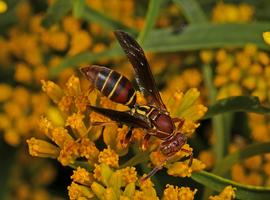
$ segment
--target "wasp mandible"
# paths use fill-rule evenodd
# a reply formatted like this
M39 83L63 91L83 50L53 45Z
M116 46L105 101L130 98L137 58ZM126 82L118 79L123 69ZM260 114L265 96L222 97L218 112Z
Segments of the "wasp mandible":
M187 137L179 131L184 122L184 119L172 118L167 110L165 105L162 100L147 60L143 50L137 42L128 33L121 31L114 31L115 35L119 43L133 67L135 72L135 79L139 87L140 91L144 96L147 101L147 105L138 105L136 102L136 92L130 81L124 76L117 72L106 67L94 65L81 68L82 72L89 81L104 95L113 101L128 106L130 109L126 111L119 111L93 106L89 106L92 110L105 116L114 121L128 125L130 128L123 141L123 145L127 145L131 138L133 128L142 128L145 133L142 149L146 149L149 140L152 135L163 140L159 147L160 152L166 157L165 163L180 150L189 153L190 157L189 165L191 165L193 157L192 151L183 149L183 145L187 143ZM151 176L163 166L157 166L147 176L145 179ZM179 123L177 127L176 127L175 123Z

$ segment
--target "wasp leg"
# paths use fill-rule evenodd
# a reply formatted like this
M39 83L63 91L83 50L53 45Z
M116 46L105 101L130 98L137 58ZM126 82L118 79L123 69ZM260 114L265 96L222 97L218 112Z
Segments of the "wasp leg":
M163 167L161 166L157 166L153 168L152 171L149 172L146 176L141 179L141 182L143 182L152 176Z
M172 118L172 120L174 123L178 123L179 121L178 127L177 125L177 129L180 129L183 125L185 121L184 119L176 118Z
M117 123L113 121L108 121L110 122L91 122L91 124L89 125L94 126L103 126L117 124Z
M120 140L122 146L125 148L125 146L126 148L131 139L133 129L131 126L128 131L125 135L123 139L121 139L121 142Z
M190 150L189 150L182 148L181 151L188 153L189 153L189 161L188 166L190 167L192 165L193 159L193 152Z
M149 140L151 136L150 134L145 134L145 135L142 142L142 146L141 147L142 151L144 151L148 148L149 142Z

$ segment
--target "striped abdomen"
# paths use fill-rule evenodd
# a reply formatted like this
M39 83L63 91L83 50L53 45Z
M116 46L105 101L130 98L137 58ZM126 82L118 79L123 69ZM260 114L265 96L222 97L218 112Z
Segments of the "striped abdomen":
M132 107L135 104L136 100L136 94L134 89L132 85L128 79L115 71L107 68L106 67L96 66L89 66L87 67L81 68L81 70L86 77L101 93L109 98L113 101L119 103Z

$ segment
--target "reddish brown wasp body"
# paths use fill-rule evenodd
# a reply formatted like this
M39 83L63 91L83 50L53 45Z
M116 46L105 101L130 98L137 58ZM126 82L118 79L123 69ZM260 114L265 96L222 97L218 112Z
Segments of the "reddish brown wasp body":
M113 70L99 66L89 66L80 69L86 77L94 86L98 90L113 101L119 103L129 106L131 109L124 112L108 109L92 106L89 107L94 111L104 115L117 122L126 124L130 127L130 131L126 135L123 144L127 144L130 140L133 128L141 128L145 130L145 136L143 144L143 148L146 148L150 136L154 136L163 140L159 148L159 149L167 158L164 163L177 152L181 150L190 153L190 165L192 161L192 152L186 150L182 148L187 141L186 136L177 130L183 125L183 120L176 118L171 118L161 98L143 50L137 42L130 36L126 33L121 31L116 31L115 34L120 44L132 65L134 69L136 77L135 78L140 89L147 101L149 105L143 106L136 104L136 93L129 80L125 77ZM160 167L156 167L147 177L147 178L154 174ZM179 121L178 128L174 125Z

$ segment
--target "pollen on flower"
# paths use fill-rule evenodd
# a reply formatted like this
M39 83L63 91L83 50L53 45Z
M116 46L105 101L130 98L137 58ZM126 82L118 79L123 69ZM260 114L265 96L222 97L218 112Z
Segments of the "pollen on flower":
M70 134L69 135L68 130L62 127L57 127L53 129L51 133L51 137L52 141L54 141L59 147L63 147L65 144L66 143L71 142L75 141L74 140Z
M93 174L89 173L86 169L79 167L77 169L73 171L73 175L71 177L72 180L77 183L87 186L91 186L92 182L93 184L94 179Z
M46 141L33 138L27 140L29 151L30 155L35 156L41 157L56 158L59 156L59 148L52 144Z
M193 192L189 187L180 187L167 184L163 194L163 199L166 200L172 200L176 199L181 200L193 200L195 195L197 191L197 189L196 188Z
M42 90L52 99L54 103L58 103L61 99L63 95L63 91L62 90L58 85L51 81L47 81L41 80L42 86Z
M89 102L87 96L83 95L79 95L75 97L74 103L76 107L79 112L83 112L87 110L86 109L89 104Z
M58 103L58 106L60 110L61 111L65 113L67 113L71 110L73 103L73 97L69 96L63 96Z
M210 196L209 199L210 200L224 200L222 199L230 200L234 199L236 196L235 194L236 188L233 188L232 186L228 186L224 188L222 192L218 195L214 196Z
M52 138L51 132L54 127L53 128L52 122L45 117L41 117L39 121L39 127L40 129L47 137Z
M79 152L81 157L85 157L90 165L94 165L94 162L95 164L98 158L99 152L95 145L90 139L86 138L82 138L80 142Z
M70 164L73 164L78 157L80 156L79 153L79 149L80 145L74 141L72 141L64 143L64 145L61 149L60 153L57 159L63 166L66 166Z
M101 181L102 177L101 172L101 166L97 164L93 165L95 166L93 173L94 178L99 181Z
M91 189L88 187L72 182L70 186L68 186L68 193L70 200L86 199L90 199L94 197L94 195Z
M180 177L190 177L192 172L192 170L188 165L188 163L182 162L175 162L171 164L168 164L167 169L168 167L168 171L167 171L169 175Z
M133 167L128 167L124 168L120 170L122 175L122 178L126 185L130 183L132 183L136 182L138 178L137 177L137 173L135 168Z
M194 131L198 128L200 124L198 123L194 123L193 121L189 120L185 120L185 121L182 127L181 126L181 131L187 135L192 135L190 134L194 133Z
M83 114L79 113L73 113L72 115L67 118L66 122L66 126L69 126L76 131L77 131L77 132L81 138L85 137L87 133L87 129L83 121L83 120L85 116Z
M154 166L161 166L163 165L165 160L166 160L166 156L164 155L159 151L153 151L152 153L151 151L150 158L150 159Z
M109 166L117 168L119 166L118 161L119 161L119 157L118 154L114 153L116 152L109 148L108 146L108 148L103 150L103 151L99 153L98 160L99 163L103 163L108 165Z

